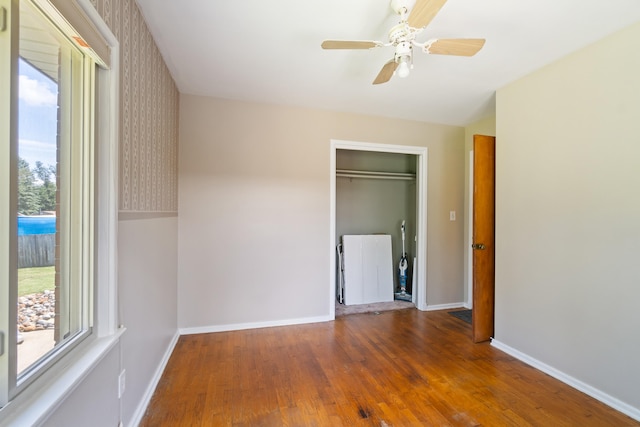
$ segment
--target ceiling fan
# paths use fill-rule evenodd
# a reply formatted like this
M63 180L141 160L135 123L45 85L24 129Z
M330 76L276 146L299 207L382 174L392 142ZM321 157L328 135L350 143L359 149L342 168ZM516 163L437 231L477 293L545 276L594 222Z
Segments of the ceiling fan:
M433 54L463 56L473 56L483 47L485 39L432 39L423 43L417 42L416 38L432 20L448 0L391 0L391 7L400 17L400 22L391 28L388 34L389 42L385 43L379 41L359 40L326 40L320 45L324 49L367 49L391 46L395 48L394 57L383 66L373 83L374 85L388 82L395 73L401 78L407 77L413 67L413 47L418 48L428 54Z

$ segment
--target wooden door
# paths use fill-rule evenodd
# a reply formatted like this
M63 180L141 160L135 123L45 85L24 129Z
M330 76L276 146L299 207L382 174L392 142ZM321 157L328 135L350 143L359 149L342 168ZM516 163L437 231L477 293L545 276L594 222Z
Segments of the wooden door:
M495 192L495 137L480 135L474 135L474 162L473 215L473 297L472 338L475 343L489 340L494 334L494 262L495 256L494 252Z

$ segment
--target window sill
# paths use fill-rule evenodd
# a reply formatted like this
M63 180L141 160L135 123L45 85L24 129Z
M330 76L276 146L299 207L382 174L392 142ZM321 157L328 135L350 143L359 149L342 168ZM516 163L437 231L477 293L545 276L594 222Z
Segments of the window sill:
M19 395L0 410L0 425L34 425L42 422L65 400L82 381L99 363L103 358L119 341L126 328L120 328L114 334L104 337L91 337L71 354L59 361L59 369L56 365L31 385L29 389Z

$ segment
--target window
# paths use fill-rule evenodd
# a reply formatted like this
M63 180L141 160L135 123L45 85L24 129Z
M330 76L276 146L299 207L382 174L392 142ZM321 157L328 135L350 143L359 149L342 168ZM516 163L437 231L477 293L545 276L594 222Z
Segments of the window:
M82 11L81 0L0 0L0 176L0 408L4 407L27 389L56 364L85 352L88 344L115 332L115 282L112 262L115 245L115 202L111 182L115 163L113 130L106 127L114 113L110 99L114 86L112 73L108 72L108 47ZM102 273L97 274L98 256L104 257ZM99 150L96 141L100 141L104 147ZM71 23L77 23L82 34Z

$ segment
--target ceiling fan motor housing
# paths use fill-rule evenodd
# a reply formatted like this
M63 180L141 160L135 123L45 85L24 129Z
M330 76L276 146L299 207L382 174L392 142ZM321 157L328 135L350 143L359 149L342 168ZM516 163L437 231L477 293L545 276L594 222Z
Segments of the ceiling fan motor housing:
M404 41L397 44L395 52L396 61L396 63L398 58L405 56L407 57L411 57L412 51L412 46L411 42L407 41Z
M410 33L408 25L404 22L405 23L400 23L391 28L388 34L389 40L393 45L405 41L410 40Z
M411 41L402 41L404 42L399 42L396 46L394 57L395 62L399 64L407 64L403 65L407 70L413 68L412 45Z

